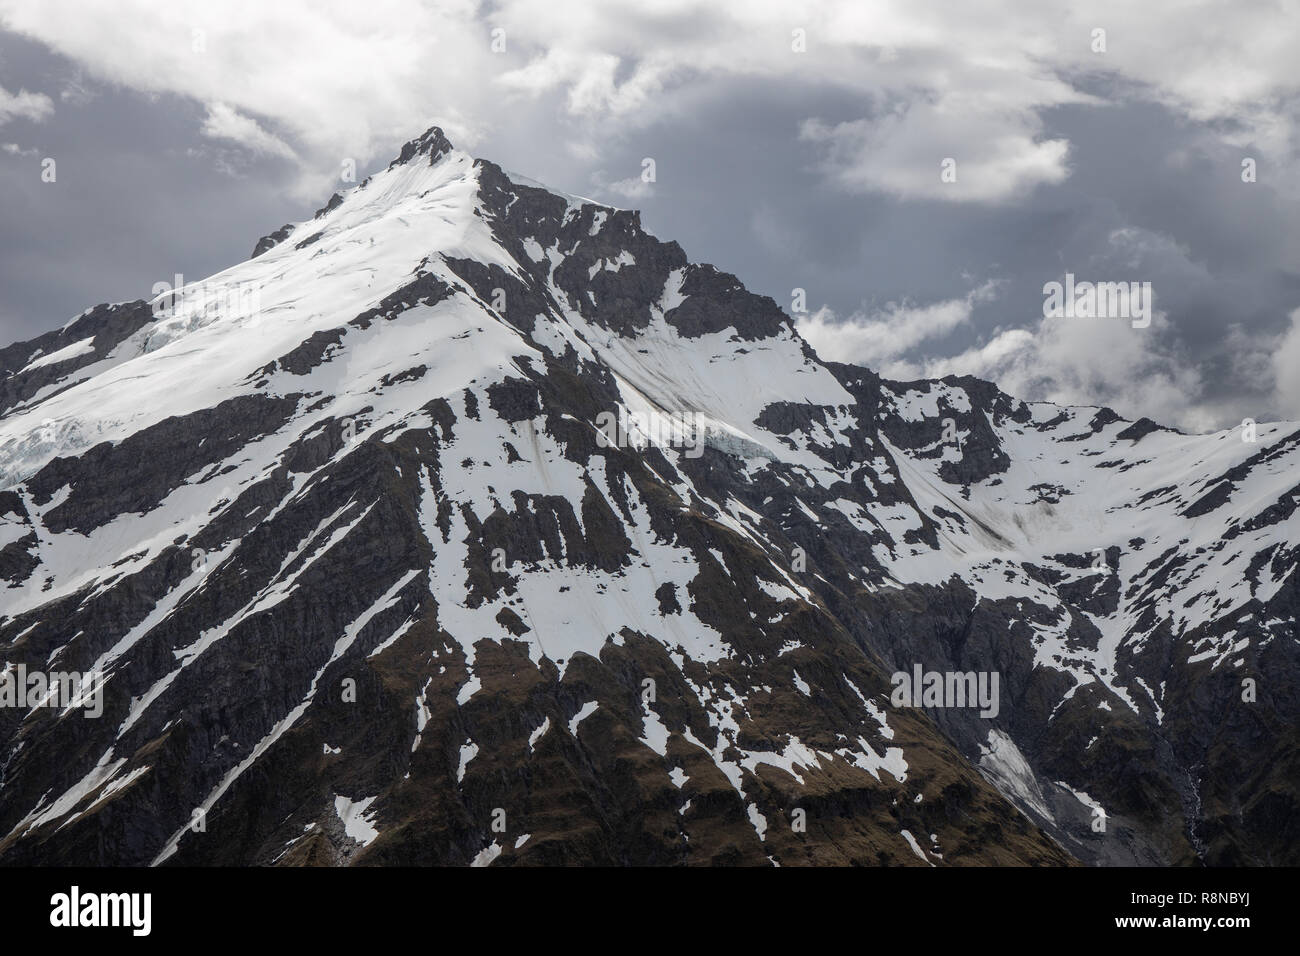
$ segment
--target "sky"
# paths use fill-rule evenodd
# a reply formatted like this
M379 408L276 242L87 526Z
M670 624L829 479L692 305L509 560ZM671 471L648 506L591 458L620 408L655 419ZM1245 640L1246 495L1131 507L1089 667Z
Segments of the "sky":
M247 258L260 235L308 217L332 195L387 164L405 142L437 123L457 146L558 189L641 212L645 228L778 301L824 358L862 363L894 379L974 374L1023 399L1102 405L1197 432L1300 415L1300 6L1295 2L1011 2L684 0L504 0L500 2L180 0L0 0L0 341L28 339L101 302L148 298L155 283L199 279ZM1149 321L1047 314L1045 285L1076 281L1137 283L1131 302L1150 301Z

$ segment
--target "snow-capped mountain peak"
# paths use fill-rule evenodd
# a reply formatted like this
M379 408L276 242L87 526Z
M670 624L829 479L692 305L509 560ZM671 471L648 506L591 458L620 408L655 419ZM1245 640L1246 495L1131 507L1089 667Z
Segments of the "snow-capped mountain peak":
M56 667L102 676L102 717L90 721L42 706L0 710L0 858L128 862L490 862L494 860L688 862L1181 862L1279 854L1263 816L1293 805L1295 541L1294 424L1194 437L1097 409L1025 404L974 378L900 383L817 358L776 303L643 231L638 214L553 192L454 148L437 128L410 142L389 167L259 242L248 262L144 301L95 307L54 333L0 351L6 372L0 432L0 636L6 672ZM995 697L975 706L897 701L898 675L968 675ZM1245 754L1264 770L1245 781L1228 766ZM1269 693L1244 703L1243 680L1269 681ZM1261 738L1257 722L1293 730Z

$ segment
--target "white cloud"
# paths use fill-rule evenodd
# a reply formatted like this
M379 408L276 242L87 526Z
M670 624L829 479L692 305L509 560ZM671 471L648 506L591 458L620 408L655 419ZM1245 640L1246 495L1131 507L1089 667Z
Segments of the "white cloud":
M0 126L16 118L27 119L38 123L54 113L52 100L44 94L31 93L22 88L15 95L0 87Z
M634 176L610 182L602 170L592 174L591 180L598 193L605 194L613 194L624 199L640 200L654 195L654 187L652 183L645 181L639 176Z
M993 300L1000 283L991 279L962 297L922 306L906 303L888 303L884 309L868 314L856 314L844 320L838 320L831 309L825 307L797 322L800 333L823 358L863 365L879 370L902 368L901 360L924 342L945 336L968 322L973 308L976 304Z
M1201 372L1186 354L1168 343L1168 317L1156 310L1149 328L1134 328L1128 319L1041 318L1030 328L998 328L985 343L946 356L935 348L947 334L967 325L973 305L994 298L998 285L987 282L964 297L922 306L892 304L880 312L839 321L825 309L797 323L799 330L823 359L866 365L887 378L904 381L966 374L997 383L1002 390L1020 399L1072 405L1106 405L1128 418L1146 417L1196 433L1230 426L1247 416L1261 420L1271 417L1255 395L1228 400L1207 398ZM1300 310L1296 310L1291 331L1282 346L1235 328L1228 341L1233 362L1271 378L1263 356L1272 354L1282 413L1300 416Z
M62 102L78 107L87 105L95 99L97 94L87 83L85 78L78 70L77 74L68 78L60 92L59 97Z
M1133 328L1129 321L1116 319L1044 318L1035 328L1001 331L983 346L952 357L925 361L922 365L925 375L969 374L997 382L1003 390L1019 398L1072 404L1112 406L1127 418L1146 417L1194 431L1210 430L1220 426L1223 409L1200 402L1204 384L1197 368L1186 357L1162 344L1167 317L1157 311L1149 328Z
M260 155L278 156L289 159L296 159L296 155L289 145L264 129L253 119L238 112L224 103L208 103L208 115L201 129L203 135L211 138L231 140Z
M299 156L304 177L317 181L347 156L364 163L438 121L460 145L471 146L488 130L547 129L584 153L687 109L735 81L824 84L861 99L862 114L840 122L809 114L804 131L815 161L842 188L977 202L1009 201L1039 185L1068 176L1069 144L1042 135L1043 112L1063 104L1099 102L1081 89L1081 79L1114 77L1123 95L1154 100L1240 144L1251 142L1283 168L1296 172L1300 31L1269 5L1247 8L1223 0L1189 10L1171 0L1014 3L1009 0L886 0L865 4L841 0L809 0L796 4L742 0L505 0L488 6L469 0L370 0L360 8L351 0L234 0L216 6L204 0L122 0L110 6L75 0L0 0L0 23L71 58L89 77L152 93L173 93L259 119L250 146L268 148L277 140ZM937 164L947 156L957 160L957 183L940 183ZM1107 52L1092 52L1092 29L1107 29ZM492 53L492 29L505 30L506 52ZM791 49L794 29L806 31L806 53ZM194 50L193 31L202 30L202 52Z
M1210 431L1229 425L1233 414L1224 403L1205 400L1201 373L1186 355L1163 344L1167 325L1165 313L1155 312L1150 328L1133 328L1128 321L1109 318L1043 318L1034 328L998 330L985 344L951 356L896 361L880 371L887 376L900 379L937 378L949 375L970 375L997 383L1004 392L1025 400L1074 405L1106 405L1128 418L1146 417L1194 432Z
M449 2L431 4L410 0L369 0L362 6L341 0L331 2L235 0L218 5L194 0L122 0L111 7L72 0L0 0L0 26L40 41L73 60L89 80L115 84L149 94L170 93L214 106L203 123L206 134L233 138L254 149L285 156L281 143L299 157L301 197L318 199L331 185L344 158L354 158L360 166L438 121L459 144L472 145L500 95L491 78L507 67L492 57L487 30L476 18L477 4Z
M938 102L907 105L877 119L851 121L830 126L815 119L805 122L800 137L823 148L822 170L834 181L850 191L881 191L907 199L921 198L954 201L999 202L1023 195L1036 186L1060 182L1067 177L1068 141L1039 138L1039 124L1033 113L993 115L962 94L944 95Z
M1272 366L1278 403L1283 415L1293 419L1300 419L1300 309L1291 312L1289 328L1283 335L1272 356Z

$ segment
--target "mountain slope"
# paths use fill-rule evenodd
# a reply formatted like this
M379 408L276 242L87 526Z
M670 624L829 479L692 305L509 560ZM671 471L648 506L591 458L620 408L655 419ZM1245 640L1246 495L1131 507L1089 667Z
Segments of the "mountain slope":
M973 378L895 384L865 369L820 362L776 304L642 231L638 215L551 192L455 149L436 128L406 146L388 170L258 243L253 258L171 298L91 309L56 333L6 349L0 440L0 646L6 667L104 673L102 717L65 707L0 708L0 863L727 863L988 864L1296 862L1296 703L1294 426L1261 426L1254 444L1234 433L1189 437L1101 410L1024 404ZM923 670L998 673L997 716L966 707L891 707L891 673ZM608 442L610 421L630 424L631 439Z

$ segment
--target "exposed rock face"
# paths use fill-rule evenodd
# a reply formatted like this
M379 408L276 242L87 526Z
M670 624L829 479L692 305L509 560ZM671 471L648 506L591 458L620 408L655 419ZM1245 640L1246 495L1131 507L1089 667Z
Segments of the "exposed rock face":
M0 705L0 862L122 864L839 864L1300 863L1296 604L1296 425L1261 426L1255 444L1235 433L1191 437L1103 410L1024 404L975 379L895 383L864 369L819 361L775 303L642 231L638 215L556 195L457 151L436 128L407 146L388 169L330 203L310 222L281 229L220 281L257 290L257 309L101 305L59 332L5 349L0 442L0 660L7 670L103 673L102 711ZM997 674L996 706L893 706L892 673ZM692 423L691 437L654 427L665 420Z

